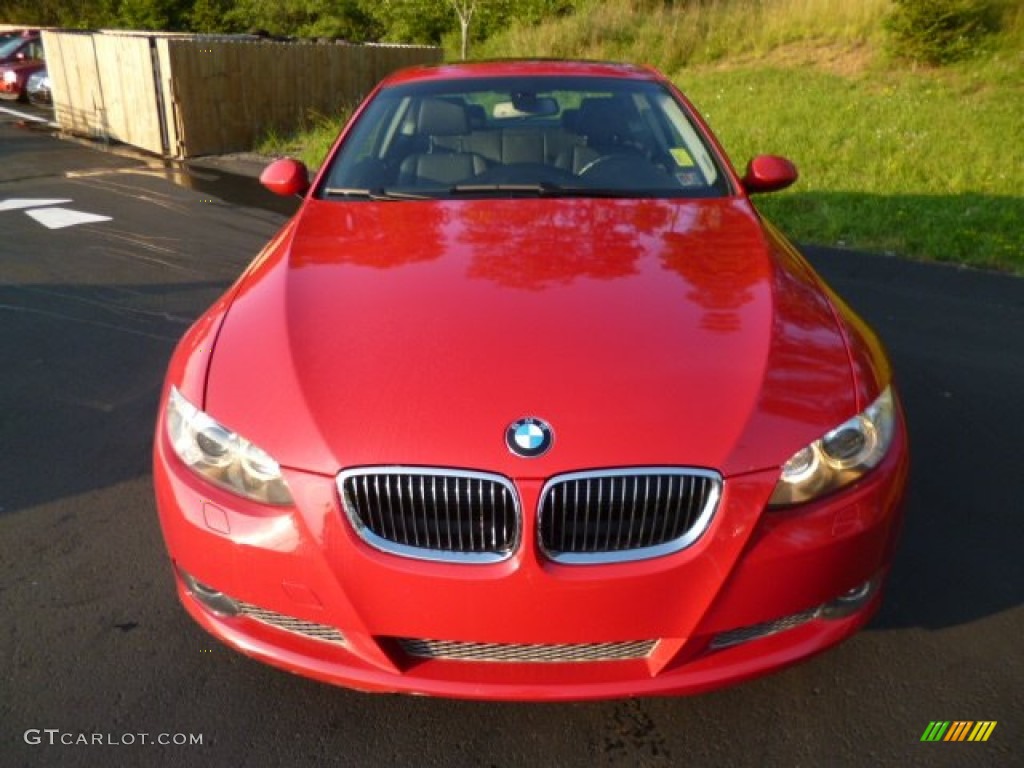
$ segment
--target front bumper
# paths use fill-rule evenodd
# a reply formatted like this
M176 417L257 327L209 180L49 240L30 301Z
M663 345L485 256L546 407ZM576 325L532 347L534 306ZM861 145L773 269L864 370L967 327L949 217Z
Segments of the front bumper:
M33 90L28 88L26 91L29 102L36 105L50 106L53 104L52 93L50 90L41 88Z
M176 461L161 431L155 450L155 480L161 524L177 574L179 595L188 612L215 637L258 660L319 680L361 690L489 699L568 700L697 693L762 675L820 652L850 636L868 621L877 607L898 533L909 463L902 426L884 463L853 487L795 510L763 512L778 474L774 470L727 479L719 508L706 534L687 550L654 560L610 565L564 566L546 560L535 545L534 514L542 480L516 480L524 511L523 544L513 558L500 563L479 565L420 562L375 551L357 537L341 509L333 477L285 471L296 505L279 509L252 503L204 483ZM523 649L652 641L653 649L641 658L601 661L518 661L426 659L409 653L402 639L446 641ZM827 619L820 608L870 582L871 590L851 615ZM210 609L209 594L197 594L196 582L252 609L234 615Z

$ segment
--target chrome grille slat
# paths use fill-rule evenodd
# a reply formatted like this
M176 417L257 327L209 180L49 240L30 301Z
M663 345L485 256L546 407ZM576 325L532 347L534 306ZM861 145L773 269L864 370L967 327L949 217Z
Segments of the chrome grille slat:
M684 520L687 521L683 524L688 524L694 517L696 513L695 505L696 503L695 493L691 492L687 497L687 511ZM691 482L695 483L695 479L691 479Z
M420 475L419 482L420 506L420 515L422 519L421 525L423 530L425 544L430 545L431 538L429 528L426 509L425 486L425 478ZM417 543L420 541L417 535Z
M579 644L509 644L435 640L411 638L394 639L405 654L418 658L473 662L510 663L587 663L643 659L649 656L657 640L646 640Z
M390 487L385 487L385 493L387 497L387 503L388 513L386 516L383 508L378 508L377 512L379 521L379 525L383 528L389 520L392 525L396 525L396 521L391 513ZM379 498L379 478L374 477L374 496ZM371 498L367 489L365 500Z
M479 540L476 544L476 547L487 547L486 532L486 525L483 515L477 514L475 522L479 525ZM478 509L483 509L484 499L484 494L483 483L478 483L477 492ZM473 529L476 529L476 524Z
M650 507L653 501L656 506L658 499L658 495L656 491L652 494L652 478L648 476L644 478L644 502L640 509L638 517L639 521L635 537L633 539L633 545L638 548L645 546L644 542L645 538L645 528L651 513Z
M562 547L565 548L566 537L569 531L569 527L567 523L568 519L568 508L567 493L562 493L562 516L563 520L562 539ZM579 490L577 485L575 492L575 503L578 507L579 501Z
M657 520L659 516L663 521L668 518L672 499L673 499L673 477L664 478L659 477L657 492L662 501L662 506L659 514L652 519L648 535L647 547L653 545L655 541L659 540L657 528ZM666 483L667 487L664 494L662 494L662 479L667 481Z
M497 562L510 556L520 537L519 499L510 480L499 475L439 468L389 466L346 470L339 474L337 482L345 512L361 537L378 550L420 559L456 562Z
M464 551L463 536L463 522L459 516L462 504L461 503L460 488L458 484L456 484L454 489L456 524L456 531L458 535L458 551Z
M452 532L452 524L451 517L447 516L445 519L447 536L447 545L445 548L449 550L454 550L454 542ZM445 508L450 508L449 501L449 491L448 484L442 481L443 504Z
M709 525L722 491L722 476L709 470L665 467L650 467L570 473L549 479L542 490L538 516L538 535L541 549L556 562L571 564L622 562L660 556L681 550L696 541Z
M588 531L591 506L591 486L587 484L586 491L586 500L584 510L584 521L582 529L582 542L578 546L578 551L586 551L587 547L587 535Z
M629 510L633 508L636 500L637 486L635 482L631 483L628 478L623 478L614 483L618 492L615 495L618 500L613 513L617 524L613 533L611 524L609 525L608 536L604 549L606 551L612 547L615 541L621 540L623 536L628 535L628 522Z

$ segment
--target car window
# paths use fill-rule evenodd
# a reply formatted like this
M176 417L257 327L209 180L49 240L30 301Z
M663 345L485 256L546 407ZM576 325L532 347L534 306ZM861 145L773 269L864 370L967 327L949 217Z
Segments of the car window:
M567 194L623 196L703 197L729 194L729 187L718 160L688 112L666 87L656 82L611 78L542 76L428 81L382 89L366 108L344 140L317 193L323 198L358 192L405 191L409 196L446 197L473 195Z
M0 44L0 59L5 59L13 55L17 52L23 41L20 37L15 37L6 40Z

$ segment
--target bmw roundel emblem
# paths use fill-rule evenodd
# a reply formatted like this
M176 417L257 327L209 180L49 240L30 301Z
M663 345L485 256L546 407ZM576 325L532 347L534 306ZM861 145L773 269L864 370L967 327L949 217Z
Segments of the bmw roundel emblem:
M505 432L506 443L510 451L519 456L526 458L534 458L545 454L550 448L553 442L553 433L551 427L543 420L532 417L527 417L516 421L509 425Z

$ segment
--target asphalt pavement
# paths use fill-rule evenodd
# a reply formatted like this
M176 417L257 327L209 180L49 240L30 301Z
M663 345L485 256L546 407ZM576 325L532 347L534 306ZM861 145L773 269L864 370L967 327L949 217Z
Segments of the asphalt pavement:
M252 180L239 181L212 167L185 171L55 138L0 115L0 766L761 766L1011 766L1024 764L1024 565L1020 439L1024 423L1024 279L831 249L807 249L814 263L838 291L881 333L894 359L909 418L914 463L906 527L885 605L870 627L834 651L764 679L699 697L578 704L499 704L363 694L322 685L263 666L217 644L192 622L178 605L151 495L150 446L160 383L173 345L191 321L222 292L285 220L283 212L253 206L265 200ZM926 726L933 720L997 721L986 743L921 743Z

